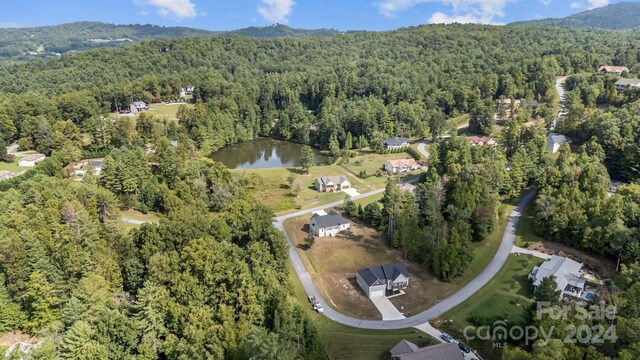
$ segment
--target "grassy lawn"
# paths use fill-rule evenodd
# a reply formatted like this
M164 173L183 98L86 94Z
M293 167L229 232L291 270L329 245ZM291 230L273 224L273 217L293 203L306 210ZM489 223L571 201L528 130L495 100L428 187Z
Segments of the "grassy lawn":
M451 282L442 282L417 263L405 260L401 251L391 248L387 245L383 235L359 222L352 222L352 229L333 238L317 238L312 248L308 248L305 241L309 216L302 216L287 220L285 226L302 258L323 295L334 307L347 314L368 319L380 319L380 315L355 282L355 270L372 265L401 261L405 263L412 277L405 296L394 297L390 301L407 316L418 313L441 301L465 285L478 275L491 261L499 247L509 214L513 210L513 205L503 203L500 210L501 217L494 233L482 242L473 244L475 256L463 275Z
M457 127L465 124L469 122L469 116L469 114L462 115L455 118L448 119L447 122L450 127Z
M397 262L404 262L411 276L411 281L405 295L399 296L392 299L400 311L409 316L437 303L456 290L454 285L440 281L432 274L423 270L421 264L405 259L402 252L387 245L383 235L376 230L358 221L352 220L350 229L342 232L335 237L317 237L315 243L310 249L305 242L310 216L300 216L286 221L285 226L314 281L325 298L333 307L346 314L363 319L382 320L379 312L357 284L355 274L357 270L371 266Z
M22 167L18 166L18 163L22 157L18 156L16 156L13 162L8 162L0 161L0 170L3 170L15 172L22 172L20 171L31 169L28 167Z
M352 187L363 193L380 187L384 187L385 183L379 184L380 180L374 177L364 180L357 177L339 165L329 165L325 166L318 166L310 168L310 174L302 173L297 169L278 168L268 169L239 169L230 171L248 176L255 174L260 177L248 188L261 203L270 207L275 213L279 215L301 209L306 209L345 199L348 195L342 192L328 193L318 192L314 187L314 180L320 176L346 176L352 184ZM287 183L287 177L293 174L300 185L301 189L297 196L292 195Z
M389 356L389 350L403 339L410 341L420 346L428 346L437 343L437 340L414 328L395 330L369 330L350 327L340 324L313 311L307 300L306 294L299 280L290 265L290 280L293 285L293 294L304 309L318 330L322 342L325 346L330 359L361 360L382 359L387 360Z
M384 154L380 154L373 152L363 152L362 154L353 158L349 159L348 163L342 164L343 167L351 172L355 175L358 175L363 169L370 175L375 174L378 170L382 170L383 165L387 160L406 159L412 158L408 154L404 153Z
M460 305L446 313L439 319L435 321L436 326L450 333L455 337L464 341L463 331L466 326L492 325L495 321L504 320L508 325L525 324L529 323L530 308L533 304L532 295L532 288L527 277L533 267L540 264L543 260L527 255L511 255L505 265L489 283ZM477 349L485 359L500 359L500 350L493 348L492 343L479 340L468 341L473 349Z
M159 216L153 213L149 213L145 214L135 210L130 209L128 210L120 211L120 217L124 217L136 220L151 222L159 222L160 219Z
M388 178L386 175L381 177L371 176L363 180L357 176L361 169L366 169L369 174L376 173L368 170L380 168L387 159L395 159L408 157L405 153L384 155L372 153L366 155L362 155L350 160L348 164L316 166L310 168L308 175L297 168L242 169L234 169L229 171L249 177L259 176L252 180L248 188L257 199L263 204L270 207L277 215L281 215L298 210L307 209L346 199L348 195L342 192L330 193L318 192L314 187L314 180L320 176L346 176L357 191L363 193L385 187ZM287 179L290 175L294 175L296 182L300 184L300 192L294 196L288 186ZM369 199L361 201L364 205L381 197ZM405 179L418 175L414 174L406 174L401 178ZM362 165L355 165L356 159L363 159Z
M193 104L189 104L177 103L171 104L160 103L156 104L150 104L149 108L146 112L154 115L161 118L165 118L169 120L177 121L178 120L176 116L178 110L181 105L185 105L189 107L193 107ZM120 115L116 112L111 114L118 116L132 116L130 115ZM132 117L137 118L137 115Z
M460 288L465 285L478 275L491 261L499 248L509 215L514 208L513 205L503 203L500 207L500 218L495 230L488 238L481 242L473 244L474 250L474 258L462 276L455 279L451 282Z
M518 225L516 233L516 246L527 248L529 245L542 242L545 239L535 234L534 229L535 201L535 200L530 202L523 212Z
M180 103L168 104L160 103L158 104L151 104L148 112L155 115L159 117L164 117L168 119L168 120L172 120L176 121L178 120L176 116L178 110L181 105L185 105L189 107L193 106L192 104L178 104Z

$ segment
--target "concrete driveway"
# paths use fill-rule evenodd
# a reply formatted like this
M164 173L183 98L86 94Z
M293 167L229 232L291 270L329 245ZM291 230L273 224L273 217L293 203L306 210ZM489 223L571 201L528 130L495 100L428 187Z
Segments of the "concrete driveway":
M361 194L357 191L358 190L354 188L351 188L347 189L343 189L342 191L348 195L352 197L358 196Z
M390 301L386 296L382 296L380 297L374 297L370 298L382 316L383 321L392 320L396 320L405 319L405 316L397 310L397 309Z

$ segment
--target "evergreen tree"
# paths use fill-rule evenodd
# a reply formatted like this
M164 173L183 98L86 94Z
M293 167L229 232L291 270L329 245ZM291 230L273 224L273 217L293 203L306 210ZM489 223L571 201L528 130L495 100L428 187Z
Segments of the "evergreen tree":
M314 155L313 150L308 146L306 145L302 147L300 159L300 165L303 170L307 172L308 176L309 174L309 170L313 164Z
M536 290L534 296L537 301L548 302L554 304L559 302L560 298L561 291L557 289L557 284L555 276L549 276L542 279L542 280Z

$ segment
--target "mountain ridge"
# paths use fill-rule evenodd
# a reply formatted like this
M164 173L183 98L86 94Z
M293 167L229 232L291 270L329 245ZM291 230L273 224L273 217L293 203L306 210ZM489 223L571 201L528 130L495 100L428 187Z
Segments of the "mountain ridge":
M148 24L134 24L120 25L100 22L82 21L57 25L36 27L8 28L0 29L0 59L23 59L47 57L51 57L72 51L85 50L98 47L116 46L148 39L171 38L202 36L226 36L235 35L262 38L293 37L302 38L339 35L340 31L333 29L298 29L280 24L262 27L250 27L228 31L215 31L184 27L170 27Z
M640 3L634 2L619 2L621 3L610 4L606 6L585 11L562 18L549 18L537 20L519 21L508 24L507 26L522 27L565 27L588 28L596 28L614 30L628 30L640 27Z

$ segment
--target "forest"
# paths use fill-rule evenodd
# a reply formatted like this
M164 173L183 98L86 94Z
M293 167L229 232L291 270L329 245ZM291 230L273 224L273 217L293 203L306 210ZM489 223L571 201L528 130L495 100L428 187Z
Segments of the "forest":
M202 36L223 36L238 35L262 38L331 36L339 34L338 30L328 29L307 30L291 28L285 25L278 24L264 27L251 27L230 31L213 31L182 27L167 27L147 24L143 25L120 25L83 21L52 26L9 28L0 28L0 59L9 62L47 58L52 58L59 54L102 47L111 47L125 45L146 39L175 38Z
M382 33L360 33L300 39L260 39L238 36L148 40L122 47L94 49L65 55L55 59L0 65L0 147L16 142L20 150L37 150L50 158L15 179L0 182L0 330L19 330L48 339L28 357L78 359L197 359L327 359L316 330L290 292L287 246L283 237L272 225L272 211L256 202L245 188L250 180L204 157L225 146L263 136L309 144L339 157L353 149L378 146L385 137L437 138L450 130L447 119L469 113L472 132L489 135L494 130L494 100L507 98L537 100L542 104L537 116L548 120L560 110L554 84L557 75L592 73L602 63L624 64L635 74L640 70L637 31L614 33L603 30L548 29L467 25L429 25ZM381 203L353 211L388 236L388 242L447 282L461 275L473 255L471 245L495 230L501 200L515 198L532 186L539 188L535 218L536 230L553 240L620 260L623 278L617 285L621 292L605 300L625 303L620 336L625 340L605 350L626 360L640 356L633 326L639 321L637 292L640 197L637 183L609 197L610 176L638 182L640 125L637 99L608 96L606 90L590 97L581 92L578 77L567 80L570 114L558 128L576 139L573 153L566 146L555 159L545 151L545 128L518 117L506 120L498 133L500 147L471 147L463 137L454 136L431 145L430 168L420 179L415 196L401 192L390 182ZM176 122L143 113L136 118L113 115L133 101L157 102L178 100L181 87L195 87L191 106L180 106ZM65 166L77 160L105 156L101 176L89 174L80 183L67 178ZM117 218L118 209L160 213L162 221L126 232ZM602 349L561 347L566 359L590 359Z

